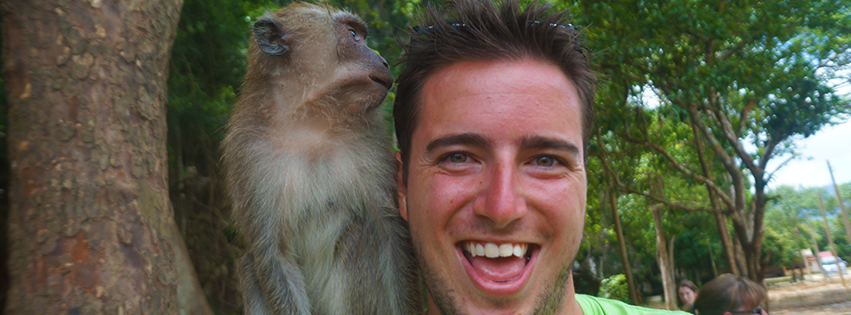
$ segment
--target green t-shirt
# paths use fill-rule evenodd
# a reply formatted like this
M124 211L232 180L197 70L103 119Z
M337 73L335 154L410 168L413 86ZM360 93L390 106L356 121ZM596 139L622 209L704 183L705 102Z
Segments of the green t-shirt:
M652 315L656 314L661 315L692 315L688 313L680 311L672 311L652 309L631 305L619 301L596 297L580 294L576 294L575 297L582 310L585 315Z

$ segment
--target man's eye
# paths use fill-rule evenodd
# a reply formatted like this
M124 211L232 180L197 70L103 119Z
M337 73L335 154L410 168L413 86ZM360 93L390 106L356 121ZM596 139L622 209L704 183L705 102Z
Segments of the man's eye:
M446 156L445 160L446 160L452 163L464 163L468 161L469 157L469 156L463 153L453 153Z
M535 158L534 162L537 166L550 167L555 165L558 163L553 157L547 156L541 156L536 158Z

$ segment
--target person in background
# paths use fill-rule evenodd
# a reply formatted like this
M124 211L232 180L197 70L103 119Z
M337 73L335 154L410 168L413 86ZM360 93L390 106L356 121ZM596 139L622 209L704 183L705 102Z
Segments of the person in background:
M694 302L697 295L699 291L698 287L692 282L686 279L680 281L677 288L679 301L681 309L687 311L692 311L694 307Z
M707 283L700 289L694 302L694 312L698 315L721 315L744 314L758 314L765 315L769 314L760 306L766 301L767 293L763 287L747 278L735 276L731 274L724 274Z

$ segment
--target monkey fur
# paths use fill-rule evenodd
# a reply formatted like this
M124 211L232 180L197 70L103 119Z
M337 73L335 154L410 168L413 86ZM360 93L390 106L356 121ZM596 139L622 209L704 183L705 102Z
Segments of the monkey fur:
M259 19L254 23L254 38L248 52L248 68L240 98L234 108L223 144L223 159L234 218L246 241L246 252L239 262L237 271L247 314L415 314L422 310L415 262L406 225L395 206L395 167L391 142L378 109L393 81L385 60L365 44L367 27L357 16L322 5L295 3Z

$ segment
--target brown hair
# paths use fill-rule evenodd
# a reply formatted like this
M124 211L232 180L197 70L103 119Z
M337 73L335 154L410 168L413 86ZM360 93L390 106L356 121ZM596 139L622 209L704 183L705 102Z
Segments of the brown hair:
M690 280L684 279L679 282L677 289L678 291L680 287L685 287L696 293L699 291L698 287L692 282ZM683 302L679 298L679 294L677 294L677 298L678 304L679 306L683 306Z
M411 29L411 42L402 46L404 53L400 62L406 67L398 77L395 103L393 111L397 140L404 164L404 176L406 181L412 134L416 127L421 97L420 93L426 79L436 71L462 61L519 60L525 58L532 58L551 63L560 68L576 87L581 102L583 134L583 147L587 146L593 119L592 107L595 97L595 77L588 64L586 47L578 42L580 31L566 22L567 11L553 12L551 5L540 5L534 1L522 9L518 0L499 0L495 3L488 0L459 0L449 2L441 9L429 4L418 26Z
M694 307L698 315L719 315L729 311L734 311L744 307L757 307L766 299L767 295L764 288L749 279L742 277L737 277L731 274L724 274L705 284L700 290L694 302Z

